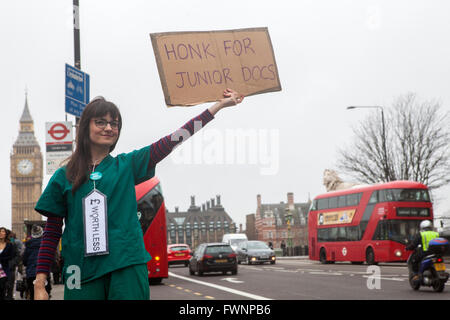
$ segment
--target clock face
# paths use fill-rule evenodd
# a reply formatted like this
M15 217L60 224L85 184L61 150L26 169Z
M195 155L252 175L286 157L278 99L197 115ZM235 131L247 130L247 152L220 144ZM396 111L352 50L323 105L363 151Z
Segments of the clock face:
M20 174L27 175L31 173L33 169L33 164L30 160L26 159L19 161L17 168Z

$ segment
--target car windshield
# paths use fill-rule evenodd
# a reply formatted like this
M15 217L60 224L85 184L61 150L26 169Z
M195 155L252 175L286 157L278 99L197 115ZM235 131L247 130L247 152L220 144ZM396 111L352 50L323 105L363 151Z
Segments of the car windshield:
M231 253L233 252L231 247L229 246L217 245L219 246L208 246L205 251L206 254L212 254L227 253Z
M168 248L172 251L179 251L188 250L188 247L186 246L176 246Z
M237 247L244 247L246 242L248 241L244 239L231 239L230 241L230 245Z
M269 248L265 243L261 242L248 242L247 244L247 248L250 249L269 249Z

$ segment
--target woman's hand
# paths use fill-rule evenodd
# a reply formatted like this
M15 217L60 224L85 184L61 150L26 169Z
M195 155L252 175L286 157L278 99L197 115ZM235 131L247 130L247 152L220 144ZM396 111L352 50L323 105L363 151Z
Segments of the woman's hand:
M210 114L214 115L221 109L227 107L234 106L242 102L244 98L244 95L240 94L234 90L228 88L224 90L223 94L224 98L220 100L215 104L209 108Z
M44 285L35 285L34 288L34 300L49 300L48 292L46 290Z
M34 283L34 299L37 300L48 300L49 298L48 294L45 287L47 279L47 278L46 274L38 273L36 277L36 279Z
M227 107L236 105L242 102L244 98L244 95L240 94L237 92L229 88L228 88L224 90L223 95L225 97L218 102L221 103L222 107Z

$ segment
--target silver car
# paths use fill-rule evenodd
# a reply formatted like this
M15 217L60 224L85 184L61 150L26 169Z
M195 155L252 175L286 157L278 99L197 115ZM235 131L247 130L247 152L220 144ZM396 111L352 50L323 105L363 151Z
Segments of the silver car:
M247 241L245 246L237 250L238 260L239 263L245 260L249 264L270 262L271 264L275 264L276 260L274 250L270 249L267 244L261 241Z

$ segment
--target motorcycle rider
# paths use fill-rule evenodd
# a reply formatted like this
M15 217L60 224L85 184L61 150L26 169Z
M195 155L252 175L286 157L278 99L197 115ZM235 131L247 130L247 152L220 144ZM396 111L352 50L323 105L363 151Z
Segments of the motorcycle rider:
M428 253L429 242L434 239L439 237L439 233L434 231L432 225L431 221L427 220L423 220L420 224L419 228L420 232L416 234L412 241L406 248L406 250L415 250L412 254L411 259L412 269L415 274L412 280L415 281L419 280L423 277L421 271L419 268L420 263L423 257L429 254ZM421 247L418 246L421 245Z

